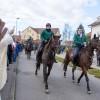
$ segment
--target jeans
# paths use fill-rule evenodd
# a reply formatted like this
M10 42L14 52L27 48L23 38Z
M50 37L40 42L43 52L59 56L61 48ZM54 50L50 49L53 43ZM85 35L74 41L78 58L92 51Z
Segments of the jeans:
M47 43L46 44L43 40L40 45L40 48L43 48L44 50L44 48Z
M74 56L73 54L74 60L74 64L76 64L78 57L79 53L81 50L81 48L77 47L75 47L74 50Z
M43 41L42 41L39 47L39 48L38 52L37 50L36 59L38 61L40 57L41 59L40 55L41 57L45 46L47 43L46 43Z

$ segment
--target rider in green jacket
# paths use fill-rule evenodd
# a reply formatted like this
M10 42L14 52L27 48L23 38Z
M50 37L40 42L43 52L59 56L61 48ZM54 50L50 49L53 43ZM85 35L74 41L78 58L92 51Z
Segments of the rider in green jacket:
M40 37L42 41L40 45L40 49L37 54L38 56L39 54L42 50L42 53L45 46L48 42L54 33L52 32L51 28L51 24L49 23L46 24L46 29L42 31L41 35L40 36ZM56 63L57 63L56 59L55 62ZM54 56L55 56L55 55L54 54Z
M82 25L80 25L77 30L77 33L75 33L74 38L74 56L73 54L74 61L74 65L77 65L77 61L79 53L80 52L82 48L86 46L86 37L84 31L83 33L83 29Z

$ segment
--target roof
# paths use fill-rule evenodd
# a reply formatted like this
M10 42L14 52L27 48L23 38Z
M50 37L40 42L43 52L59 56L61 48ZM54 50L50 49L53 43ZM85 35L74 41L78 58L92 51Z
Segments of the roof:
M39 34L46 28L34 28L30 27L37 32ZM59 28L51 28L55 35L59 30Z
M96 21L91 24L87 26L93 26L91 27L98 25L100 25L100 21Z
M35 31L39 34L46 28L34 28L29 26L28 29L29 27ZM59 28L51 28L55 35L59 30ZM26 27L25 31L27 29ZM22 32L23 32L23 31L22 30Z
M87 37L92 35L92 32L90 32L86 34Z
M21 35L15 35L11 36L13 37L15 41L20 41L21 39Z

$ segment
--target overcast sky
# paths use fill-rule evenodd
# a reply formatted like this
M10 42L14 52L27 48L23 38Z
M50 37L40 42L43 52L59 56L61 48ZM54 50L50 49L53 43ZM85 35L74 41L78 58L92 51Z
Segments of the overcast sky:
M45 27L45 25L48 21L49 22L52 24L52 27L56 27L60 28L61 33L62 33L64 26L65 23L69 23L71 27L75 30L78 26L80 23L84 23L83 24L87 33L88 32L91 30L86 26L88 25L95 21L97 16L100 16L100 0L3 0L1 1L0 2L0 18L6 22L6 26L10 29L14 26L16 26L16 18L20 18L21 19L17 20L18 32L19 30L21 31L25 29L25 28L29 26L36 27Z

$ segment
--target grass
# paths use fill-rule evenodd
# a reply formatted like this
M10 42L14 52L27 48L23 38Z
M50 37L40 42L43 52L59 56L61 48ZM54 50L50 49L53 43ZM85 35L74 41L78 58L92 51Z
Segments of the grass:
M100 79L100 70L99 70L95 68L88 70L88 73L92 75L95 75L93 76ZM56 58L59 62L63 63L64 61L64 59L60 57L56 56ZM69 65L71 67L74 65L70 62ZM82 69L78 67L78 70L80 70Z

